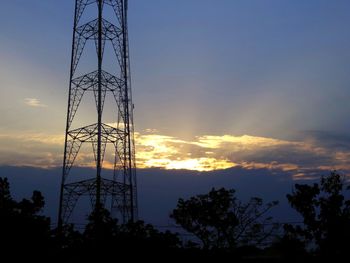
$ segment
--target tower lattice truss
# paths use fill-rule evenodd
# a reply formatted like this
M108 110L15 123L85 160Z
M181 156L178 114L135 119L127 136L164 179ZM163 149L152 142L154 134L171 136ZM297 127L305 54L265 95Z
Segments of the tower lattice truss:
M137 219L137 206L133 120L133 107L131 95L129 67L127 20L127 0L76 0L75 7L74 27L67 118L64 157L59 212L59 224L65 224L71 221L71 217L77 209L82 213L81 209L86 209L86 203L80 210L78 207L83 196L87 196L86 200L90 200L92 210L102 208L108 209L114 217L118 217L123 222ZM86 96L93 97L91 105L96 104L96 117L93 122L82 125L84 118L78 118L81 116L79 106ZM113 124L104 123L104 107L106 99L110 99L115 111ZM85 49L89 41L92 48L94 69L84 72L87 67L83 67L83 58L87 55ZM86 156L86 146L94 160L91 166L95 169L91 175L91 169L76 169L80 160ZM115 73L109 72L105 69L104 59L108 48L110 49L108 55L109 62L108 67L114 69ZM106 168L104 160L108 152L113 160ZM90 175L82 175L80 171L90 171ZM80 172L75 174L74 169L79 170ZM105 13L109 14L107 21ZM105 150L112 147L112 151ZM82 116L88 114L83 112Z

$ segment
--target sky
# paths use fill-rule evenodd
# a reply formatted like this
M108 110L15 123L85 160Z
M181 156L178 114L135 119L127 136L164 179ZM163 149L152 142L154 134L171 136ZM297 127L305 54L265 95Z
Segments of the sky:
M129 33L137 158L137 167L142 168L186 169L200 171L208 171L231 168L254 169L266 169L273 172L292 173L294 179L306 179L333 169L349 174L350 141L348 116L350 111L350 29L350 1L300 0L129 0ZM58 167L62 164L64 131L66 118L74 4L74 0L11 0L0 4L0 165L29 166L49 168ZM81 166L91 166L91 154L82 161Z

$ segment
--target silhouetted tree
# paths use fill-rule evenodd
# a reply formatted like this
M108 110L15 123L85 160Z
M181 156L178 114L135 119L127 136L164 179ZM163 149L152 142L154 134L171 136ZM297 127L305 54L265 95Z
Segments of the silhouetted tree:
M317 250L322 256L335 257L345 255L348 251L350 243L350 200L346 200L344 196L344 179L336 172L332 172L328 177L322 177L320 184L316 183L312 185L300 184L296 184L293 193L287 195L288 200L292 207L298 211L303 218L304 226L285 225L286 234L298 236L301 242L309 243L313 243L317 245Z
M168 231L164 232L159 231L149 224L145 224L143 221L129 222L128 223L119 225L117 221L111 217L109 211L101 207L98 211L96 210L92 212L88 219L89 221L83 234L85 255L88 255L88 258L100 258L104 256L108 257L109 255L108 251L117 251L120 256L138 257L140 252L144 255L158 254L159 251L166 252L180 248L181 243L177 235Z
M272 218L266 216L266 214L273 206L278 205L276 201L264 205L261 198L251 198L249 202L244 203L236 198L234 189L228 190L222 188L217 190L213 188L208 194L198 195L187 200L179 199L177 206L170 216L187 231L194 234L202 241L204 249L224 248L233 249L240 245L258 245L269 237L277 229L277 225L271 224Z
M172 233L169 231L161 232L153 227L151 224L147 224L143 221L140 220L135 222L129 222L121 226L120 233L120 237L124 242L128 242L132 246L144 250L160 250L164 249L166 250L180 248L181 244L180 240L177 234Z
M109 240L115 237L119 231L118 223L117 220L112 218L108 210L104 208L101 208L97 210L96 209L92 211L88 218L88 223L85 228L84 237L87 239L94 240L100 243L100 242Z
M277 256L281 259L282 262L312 262L312 257L308 252L305 246L305 242L299 239L295 233L287 232L283 235L277 237L274 241L271 246L265 250L272 251L272 255Z
M50 219L40 214L45 203L43 197L40 192L34 191L31 199L24 199L18 202L11 197L10 186L7 179L0 178L0 251L2 256L11 256L12 260L22 259L49 262L87 262L105 260L110 260L111 251L116 253L118 257L139 258L140 255L147 255L153 257L164 252L177 254L181 246L180 240L177 234L174 234L168 231L164 232L160 232L151 225L140 221L119 225L117 220L113 219L108 211L101 207L98 211L94 210L88 217L88 222L83 233L75 230L72 224L63 226L63 229L50 230Z
M38 255L42 255L50 246L51 240L50 223L50 219L40 214L45 204L42 194L38 191L34 191L30 200L26 199L23 199L19 202L15 201L11 196L9 183L7 178L0 178L0 242L2 245L3 252L15 251L19 252L13 256L27 255L25 256Z

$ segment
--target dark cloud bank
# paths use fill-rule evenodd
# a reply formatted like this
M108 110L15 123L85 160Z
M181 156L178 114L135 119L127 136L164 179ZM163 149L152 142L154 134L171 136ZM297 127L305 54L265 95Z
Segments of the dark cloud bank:
M300 220L295 212L287 205L286 194L291 192L296 181L293 181L292 174L282 171L273 171L266 169L245 169L236 167L228 169L206 172L200 172L185 170L138 169L138 187L139 217L147 222L157 225L168 225L173 223L168 216L171 211L176 205L178 198L187 198L196 194L206 193L213 187L223 187L236 189L238 197L244 201L253 196L262 197L266 202L275 200L279 200L281 204L272 211L272 215L280 222L292 221L296 221ZM44 169L29 167L24 167L2 166L0 169L0 176L9 178L11 184L12 192L16 198L29 197L32 191L36 189L42 191L46 199L46 204L45 213L52 217L54 223L56 221L58 202L61 169L57 168L53 169ZM81 175L92 172L91 168L75 168L77 174ZM298 179L297 183L306 182L310 183L314 180L303 181ZM327 175L325 170L318 175Z

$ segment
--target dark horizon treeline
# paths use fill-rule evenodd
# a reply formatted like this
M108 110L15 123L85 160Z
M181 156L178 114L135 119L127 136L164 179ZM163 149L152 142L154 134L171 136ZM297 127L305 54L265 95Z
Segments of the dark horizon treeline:
M253 197L246 204L237 198L233 189L212 189L209 193L195 196L187 200L179 199L177 206L169 216L182 228L197 238L186 241L181 241L179 234L168 231L162 232L151 225L140 221L120 224L104 209L92 212L88 218L88 222L83 231L77 231L73 225L67 225L60 231L51 228L51 219L40 213L45 205L44 196L38 191L34 191L31 199L13 200L7 178L0 178L0 254L13 260L20 259L48 262L75 262L108 260L114 262L121 258L138 259L153 259L160 258L166 260L193 258L207 260L229 259L234 262L317 262L321 260L339 260L346 256L350 246L350 201L345 198L343 193L350 188L345 186L345 179L335 171L328 176L321 178L320 182L311 185L303 184L296 184L292 193L286 196L289 203L303 218L303 225L280 224L269 217L269 211L279 203L276 201L265 204L261 198Z

